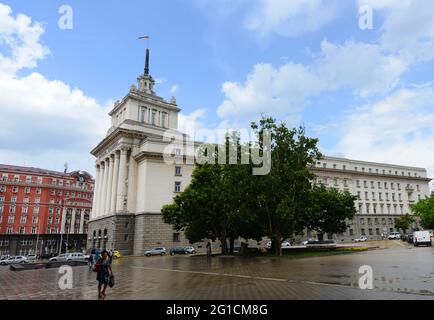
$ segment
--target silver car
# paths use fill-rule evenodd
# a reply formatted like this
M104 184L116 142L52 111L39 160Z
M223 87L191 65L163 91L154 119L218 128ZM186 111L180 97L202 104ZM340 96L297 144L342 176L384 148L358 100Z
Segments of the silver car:
M8 259L0 261L0 265L6 265L17 264L21 264L28 263L28 261L26 257L24 256L13 256Z
M61 262L80 261L87 261L87 257L82 253L65 253L49 259L50 262Z
M159 255L164 256L166 253L166 248L162 247L156 247L150 250L145 251L145 256Z

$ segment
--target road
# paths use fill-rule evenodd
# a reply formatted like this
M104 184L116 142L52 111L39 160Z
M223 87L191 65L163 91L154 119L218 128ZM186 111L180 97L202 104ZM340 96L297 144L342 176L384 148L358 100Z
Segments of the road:
M116 284L114 288L107 291L107 299L124 299L229 300L233 299L252 300L279 299L283 300L304 299L373 299L377 300L390 299L434 299L434 249L429 247L416 248L400 241L385 241L371 244L379 246L379 249L357 253L333 256L292 259L267 257L263 258L218 257L208 258L203 256L127 257L114 261L113 270L116 277ZM0 267L0 299L96 299L96 275L86 267L73 267L73 289L61 290L58 283L61 276L56 269L45 269L16 272L10 271L8 267ZM373 269L374 290L361 290L358 285L360 276L358 268L363 265L368 265Z

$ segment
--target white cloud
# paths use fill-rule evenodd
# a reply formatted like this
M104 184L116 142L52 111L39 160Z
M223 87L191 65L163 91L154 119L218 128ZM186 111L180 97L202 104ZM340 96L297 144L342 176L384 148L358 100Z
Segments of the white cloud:
M385 17L383 25L381 27L382 34L380 38L380 43L383 49L386 50L399 53L408 63L431 60L434 56L434 21L433 17L434 7L434 1L426 0L402 0L398 1L388 0L359 0L360 5L369 5L375 10L385 12ZM378 18L378 15L373 16Z
M48 169L62 169L63 162L68 161L71 169L77 169L93 172L93 157L88 153L105 134L109 126L108 105L103 107L94 99L85 95L82 91L76 88L71 88L62 81L46 79L43 75L35 72L27 76L17 77L16 72L25 68L34 68L39 60L44 58L48 51L40 42L40 36L44 33L41 25L37 23L32 23L29 17L22 15L13 16L10 8L0 4L0 47L5 52L10 52L9 56L0 56L0 162L21 165L25 163L30 166L44 167Z
M406 63L395 56L384 54L378 45L349 41L342 45L336 45L324 40L321 46L321 52L315 55L311 64L305 65L289 62L278 68L270 64L257 64L244 83L227 82L223 84L222 89L225 99L218 108L217 114L221 118L255 116L264 111L271 115L288 116L292 118L305 106L309 98L322 92L349 88L357 95L363 97L387 93L395 87L401 76L407 69Z
M332 0L327 1L323 0L258 0L247 16L245 23L245 28L251 31L257 32L261 37L273 33L283 36L295 37L307 32L311 32L316 31L330 22L336 17L338 9L336 1Z
M180 113L178 117L178 130L184 133L188 134L197 130L204 128L204 124L201 120L204 116L206 112L206 109L202 108L200 108L188 114L186 114Z
M32 68L37 65L37 61L45 57L49 52L48 48L44 46L40 43L40 38L44 31L40 23L36 22L32 23L31 18L20 14L14 19L11 8L0 3L0 47L7 47L10 52L10 56L6 56L0 52L0 74L14 74L19 70L25 68Z
M179 88L180 87L176 84L174 85L172 85L170 90L170 94L176 94L178 92Z
M354 110L340 121L338 127L341 129L336 129L339 136L339 141L331 151L333 153L341 153L348 157L358 159L423 167L428 168L430 175L434 174L434 125L434 116L432 104L434 100L434 88L429 87L410 89L402 89L375 103L363 106Z

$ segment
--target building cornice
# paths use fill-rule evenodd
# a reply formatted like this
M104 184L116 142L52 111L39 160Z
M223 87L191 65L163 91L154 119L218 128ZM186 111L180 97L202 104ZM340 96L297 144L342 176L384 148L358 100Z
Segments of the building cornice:
M344 174L356 176L361 176L378 177L390 179L405 180L415 180L427 182L429 182L433 179L430 178L411 176L394 175L390 174L374 173L364 172L352 170L347 170L337 169L327 168L315 167L315 166L310 168L314 172L321 172L333 174Z
M325 156L319 161L324 160L346 162L354 164L367 165L377 166L397 169L406 170L414 170L426 172L426 168L407 166L384 163L372 162L360 160L356 160L344 158L334 157L329 156Z
M144 139L146 136L146 134L137 130L126 129L124 128L118 127L111 133L100 142L90 153L96 157L98 158L98 155L109 146L113 144L114 140L118 139L120 137L126 137Z

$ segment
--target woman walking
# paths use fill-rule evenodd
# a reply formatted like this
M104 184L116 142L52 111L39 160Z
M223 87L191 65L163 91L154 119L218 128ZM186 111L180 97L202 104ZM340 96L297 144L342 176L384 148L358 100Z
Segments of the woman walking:
M113 275L107 250L103 250L101 253L101 258L96 262L95 267L95 271L97 272L98 290L98 299L100 299L104 300L106 296L105 292L108 284L109 284L110 280L110 279Z

